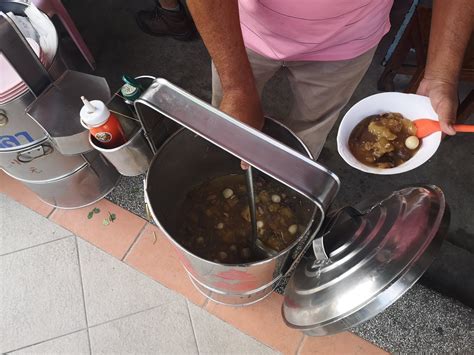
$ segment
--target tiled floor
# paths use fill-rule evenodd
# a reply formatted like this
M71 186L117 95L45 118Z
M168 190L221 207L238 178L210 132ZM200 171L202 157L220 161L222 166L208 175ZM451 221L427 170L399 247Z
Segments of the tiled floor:
M241 308L224 307L206 301L202 295L195 291L175 255L175 251L160 230L142 219L105 200L86 208L74 210L59 210L48 207L18 183L0 173L0 352L59 353L154 353L252 354L269 353L301 354L318 353L330 354L351 353L385 353L381 349L350 333L345 333L332 337L310 339L284 325L279 313L282 300L278 293L253 306ZM108 225L101 223L109 212L116 214L116 220ZM101 211L88 219L89 211L97 207Z
M57 209L51 214L50 219L54 222L63 226L74 233L89 241L100 248L105 250L112 255L120 259L122 259L130 246L139 233L144 227L146 223L144 220L120 208L107 200L103 199L91 207L87 207L71 210L61 210ZM104 218L108 217L109 213L115 214L116 218L116 222L105 225L103 224ZM90 219L87 219L88 213L94 208L98 208L101 211Z
M225 346L227 353L268 354L276 351L244 334L198 307L190 303L183 297L149 278L117 259L0 193L0 352L43 353L185 353L222 353Z

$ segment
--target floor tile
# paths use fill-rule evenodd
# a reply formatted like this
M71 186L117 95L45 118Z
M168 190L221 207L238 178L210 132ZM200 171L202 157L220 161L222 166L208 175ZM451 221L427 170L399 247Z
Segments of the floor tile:
M168 289L122 262L100 250L89 243L78 239L79 252L87 317L89 326L105 322L176 300L182 296Z
M10 351L82 329L86 326L76 246L75 237L70 237L0 257L0 352Z
M125 262L156 280L162 284L184 295L194 303L198 305L203 305L206 299L195 289L188 277L183 267L178 260L175 248L168 240L164 234L155 226L148 224L142 234L125 259ZM155 237L152 233L155 232Z
M348 354L361 355L376 355L387 354L385 351L366 341L355 335L348 332L344 332L336 335L320 337L305 337L299 352L299 355L321 354L328 355Z
M286 326L282 320L281 313L282 296L278 294L274 293L265 299L253 305L244 307L233 307L221 305L211 302L207 303L206 308L209 312L215 315L249 335L279 351L286 354L293 354L297 349L303 337L302 333Z
M104 199L91 206L72 210L55 210L51 216L50 219L73 232L75 235L79 236L112 255L120 259L123 257L130 246L136 238L146 222L142 219L131 213ZM104 219L109 218L109 212L115 214L116 220L104 226ZM97 214L93 214L89 220L89 214L95 207L101 211Z
M86 330L81 331L70 334L31 346L18 351L13 352L13 354L61 354L76 355L89 354L89 343L87 334Z
M246 335L227 323L215 317L201 308L189 303L189 307L192 321L200 354L237 354L241 355L248 354L279 354L277 352L247 335Z
M186 303L183 299L182 300L158 307L153 309L90 328L90 336L92 352L94 354L197 354L197 348Z
M13 199L44 216L49 215L54 208L44 202L35 194L20 182L16 180L9 176L0 169L0 193L4 193Z
M54 240L71 234L72 233L52 223L44 217L14 201L6 195L0 193L0 255L12 252Z

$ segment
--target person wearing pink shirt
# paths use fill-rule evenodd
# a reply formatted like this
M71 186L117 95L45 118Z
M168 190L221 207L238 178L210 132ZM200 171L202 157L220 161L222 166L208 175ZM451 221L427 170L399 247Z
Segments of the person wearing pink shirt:
M341 110L347 103L369 67L378 44L390 28L389 15L394 0L188 0L187 4L212 59L212 103L228 114L260 130L264 124L260 98L265 83L282 67L286 67L291 90L294 96L294 105L288 117L282 121L303 140L317 158ZM455 134L451 125L455 120L458 102L457 97L457 83L464 53L474 25L474 0L434 0L431 35L425 74L417 93L430 97L433 107L440 117L443 131L448 134Z

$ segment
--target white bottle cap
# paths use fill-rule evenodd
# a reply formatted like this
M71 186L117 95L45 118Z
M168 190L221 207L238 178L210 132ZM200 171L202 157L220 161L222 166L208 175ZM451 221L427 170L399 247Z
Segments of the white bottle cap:
M97 127L105 123L108 119L110 115L110 112L103 102L98 100L93 100L89 102L84 96L81 96L81 100L83 101L84 105L80 111L81 124L87 128Z

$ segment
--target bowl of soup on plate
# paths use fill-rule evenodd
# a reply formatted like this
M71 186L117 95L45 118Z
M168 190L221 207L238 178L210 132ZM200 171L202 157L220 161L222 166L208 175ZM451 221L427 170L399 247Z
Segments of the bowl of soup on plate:
M342 158L351 166L361 171L374 174L385 175L397 174L413 170L428 161L438 149L442 136L441 131L419 140L416 135L416 127L412 121L421 118L439 120L432 107L429 98L419 95L390 92L373 95L358 102L344 116L339 127L337 138L338 151Z

